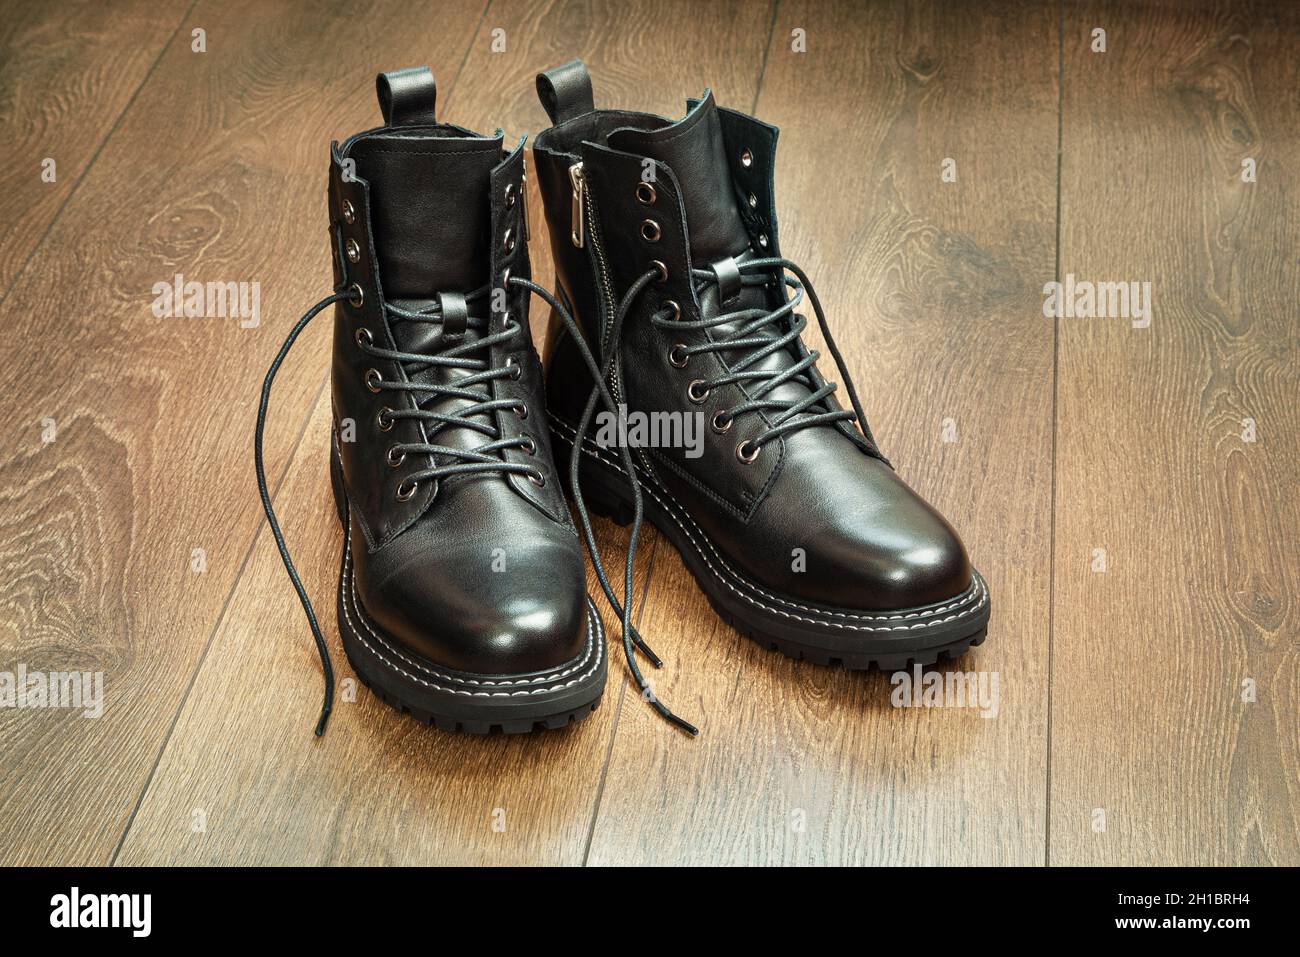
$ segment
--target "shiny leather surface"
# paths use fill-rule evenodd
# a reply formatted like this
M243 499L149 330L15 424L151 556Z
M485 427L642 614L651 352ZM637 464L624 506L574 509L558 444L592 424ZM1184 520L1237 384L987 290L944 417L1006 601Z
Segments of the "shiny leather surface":
M971 565L961 541L947 521L905 484L855 429L815 426L770 441L750 465L735 455L737 444L760 433L770 423L765 412L740 417L724 436L705 429L704 456L688 459L681 449L650 449L641 457L665 490L693 516L728 562L759 584L787 597L833 608L883 610L911 608L959 595L971 582ZM707 423L716 411L741 404L745 393L739 384L720 387L698 406L686 397L689 382L722 374L728 354L713 352L693 356L686 369L675 368L667 359L671 345L707 342L724 330L667 332L650 325L649 317L669 299L679 302L686 321L719 314L715 285L697 296L688 272L725 256L777 255L779 240L771 190L777 130L750 117L717 108L708 94L676 124L657 117L618 123L597 111L542 134L580 152L617 301L654 259L667 264L669 280L649 285L634 306L623 329L620 375L631 410L702 412ZM573 422L590 392L571 345L562 337L548 351L548 397L554 412ZM556 250L559 281L580 313L589 313L597 299L592 259ZM548 218L569 222L568 184L554 179L544 191ZM655 162L657 198L650 209L637 201L635 191L647 158ZM750 287L746 306L780 304L776 289ZM802 345L764 360L772 368L783 368L805 354ZM652 217L661 229L658 242L646 242L639 227ZM809 393L806 385L790 382L775 394L788 398ZM601 327L598 317L579 315L586 333Z
M737 256L749 249L750 237L741 219L726 159L726 150L719 113L711 92L690 110L683 120L651 130L624 127L614 131L607 140L611 150L642 157L652 157L672 171L676 188L680 190L682 203L690 213L690 250L693 258L700 266L728 256Z
M412 452L395 468L386 457L392 445L429 442L421 420L398 418L386 432L378 423L381 408L416 408L410 392L368 390L364 376L373 367L385 381L448 383L468 373L439 366L416 367L369 357L357 346L358 329L366 329L379 347L428 355L445 346L438 324L390 321L383 302L417 310L443 293L470 294L487 286L502 288L504 275L530 276L524 230L523 145L504 153L502 141L443 124L431 124L432 94L417 78L391 85L390 125L359 134L332 148L329 184L332 250L339 285L361 287L363 302L336 305L332 390L336 436L352 524L352 550L358 599L372 622L408 650L443 668L484 675L517 675L555 667L580 655L586 638L587 616L583 554L552 462L539 361L530 341L527 291L507 286L503 309L491 311L488 335L515 321L522 328L511 340L474 353L495 368L517 361L520 376L493 380L490 395L529 407L525 418L508 409L490 413L503 434L531 437L537 451L508 450L507 459L536 465L546 477L541 487L521 475L455 475L420 483L415 496L403 503L395 494L408 473L448 463ZM467 450L489 441L483 434L461 426L440 431L432 443ZM423 406L448 414L471 403L464 398L441 398ZM361 248L355 260L347 254L349 239ZM344 427L355 423L355 439L347 442Z
M488 197L490 176L502 157L502 139L456 136L454 128L421 127L421 131L381 132L354 140L348 155L356 162L357 176L375 184L403 184L407 189L374 189L371 212L383 289L391 299L427 295L430 289L441 290L479 271L479 285L487 280L481 269L488 260L491 227Z
M569 170L572 165L581 161L582 144L589 140L602 141L615 129L630 124L664 122L651 114L612 110L601 110L580 115L562 125L539 133L532 146L537 183L542 195L559 290L563 299L572 305L575 316L592 342L599 333L600 310L593 273L590 244L585 248L574 247L570 239L571 223L571 193ZM547 357L545 365L549 368L551 349L562 341L562 324L552 316L544 345Z

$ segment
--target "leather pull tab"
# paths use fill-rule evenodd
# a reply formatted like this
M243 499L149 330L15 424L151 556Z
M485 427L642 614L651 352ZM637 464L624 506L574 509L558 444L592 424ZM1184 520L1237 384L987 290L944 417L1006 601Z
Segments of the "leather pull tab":
M433 75L427 66L423 66L382 73L376 77L376 88L379 103L386 126L435 125L436 85Z
M465 295L458 293L440 293L438 298L442 322L442 334L444 338L453 338L461 336L465 333L468 323L468 311Z
M539 98L553 124L558 124L594 110L594 99L591 81L587 68L581 60L576 59L537 75L536 85Z

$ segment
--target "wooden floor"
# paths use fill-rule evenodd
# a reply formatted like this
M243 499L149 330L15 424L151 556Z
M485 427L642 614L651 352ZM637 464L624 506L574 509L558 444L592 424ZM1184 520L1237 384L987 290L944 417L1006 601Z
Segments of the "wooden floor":
M231 0L18 3L0 2L0 217L0 326L7 329L0 411L7 433L0 477L0 669L104 671L105 714L0 709L0 863L1109 864L1300 864L1300 252L1300 6L1289 3L1069 2L1065 3L535 2L286 4ZM439 734L387 710L350 678L332 617L340 537L326 477L328 320L313 326L279 376L266 447L275 503L345 680L328 736L313 740L320 665L256 499L250 449L257 394L267 366L292 322L330 288L324 185L329 141L375 124L374 72L429 62L450 121L514 136L543 128L532 75L578 54L591 66L598 104L677 114L703 89L782 128L777 188L784 251L815 279L882 445L905 477L959 527L995 598L988 639L962 666L999 675L998 711L891 708L888 676L819 670L761 650L718 622L673 549L650 532L639 559L639 624L668 662L656 690L704 729L696 741L671 731L627 689L616 647L608 692L594 717L566 732L488 739ZM190 279L260 282L262 321L154 319L152 286L179 273ZM1153 321L1043 317L1045 282L1076 280L1151 282ZM549 279L549 253L534 195L534 270ZM603 523L601 541L614 556L624 533Z

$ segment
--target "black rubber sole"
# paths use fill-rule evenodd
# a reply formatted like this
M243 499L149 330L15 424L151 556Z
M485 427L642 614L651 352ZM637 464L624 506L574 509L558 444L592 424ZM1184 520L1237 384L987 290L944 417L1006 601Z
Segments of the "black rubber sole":
M589 596L587 638L582 653L571 662L548 671L517 675L468 674L444 668L413 654L371 620L357 598L352 579L351 540L348 504L336 452L331 461L331 476L339 517L345 531L337 600L339 630L347 658L359 679L387 704L425 724L444 730L477 734L517 734L564 728L583 719L597 708L606 683L607 657L603 625Z
M873 667L892 672L957 658L985 640L990 612L989 594L981 576L974 572L967 591L945 602L881 613L818 606L773 594L736 572L685 511L649 476L641 472L645 518L675 546L699 587L720 617L743 635L766 648L820 665L863 671ZM633 507L623 468L615 450L603 450L587 437L580 466L584 499L589 510L624 526L633 520ZM573 425L551 413L551 432L557 465L567 476L574 435Z
M410 716L421 723L445 731L482 735L493 734L521 734L544 730L558 730L580 721L596 710L600 702L600 696L574 710L534 717L516 717L494 721L490 719L465 719L461 720L414 706L370 680L364 666L360 666L349 652L348 657L361 681L381 700L396 710Z

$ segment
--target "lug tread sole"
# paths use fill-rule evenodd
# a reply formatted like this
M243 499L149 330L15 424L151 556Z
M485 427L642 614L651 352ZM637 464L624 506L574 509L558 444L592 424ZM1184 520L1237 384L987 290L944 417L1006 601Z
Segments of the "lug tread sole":
M506 721L477 721L444 716L408 703L398 696L371 682L364 671L354 664L354 670L361 681L378 698L397 712L408 716L422 724L444 731L484 736L498 734L515 735L552 730L561 730L583 720L596 710L600 703L600 697L582 707L546 716Z

